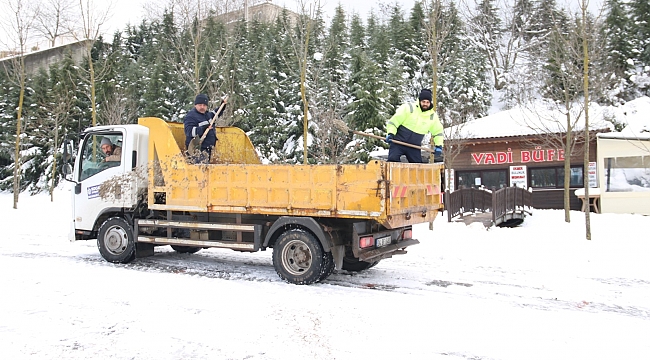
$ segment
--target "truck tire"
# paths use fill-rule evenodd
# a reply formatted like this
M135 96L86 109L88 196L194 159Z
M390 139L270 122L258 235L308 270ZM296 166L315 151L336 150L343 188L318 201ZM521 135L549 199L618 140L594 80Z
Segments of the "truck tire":
M179 253L182 253L193 254L197 252L203 248L199 247L186 246L176 245L171 245L172 249Z
M136 249L133 232L131 227L125 219L118 217L113 217L108 219L100 226L97 239L98 248L100 253L105 260L114 263L127 263L135 259Z
M325 280L327 278L333 273L335 269L335 265L333 257L331 252L324 252L323 257L323 271L319 279L319 281Z
M273 262L276 272L280 278L290 283L301 285L307 285L321 280L321 276L326 272L324 261L324 252L320 243L312 234L301 229L291 229L281 234L274 245L273 252Z
M358 272L366 270L378 264L379 260L370 262L362 261L357 258L346 256L343 259L342 269L347 271Z

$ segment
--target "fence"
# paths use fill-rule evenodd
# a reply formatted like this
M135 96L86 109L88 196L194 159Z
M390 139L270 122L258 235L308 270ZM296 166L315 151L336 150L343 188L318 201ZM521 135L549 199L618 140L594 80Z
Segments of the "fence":
M514 187L507 187L493 192L488 190L471 188L460 189L451 193L445 193L445 205L449 223L455 217L470 213L483 212L483 213L492 212L492 221L493 225L514 226L521 224L527 213L532 215L532 193L522 188Z

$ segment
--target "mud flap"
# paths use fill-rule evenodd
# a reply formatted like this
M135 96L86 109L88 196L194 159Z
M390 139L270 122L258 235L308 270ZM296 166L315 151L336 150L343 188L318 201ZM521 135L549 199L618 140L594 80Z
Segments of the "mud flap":
M330 248L332 253L333 259L335 265L335 269L337 270L341 270L342 269L344 254L345 256L345 246L343 245L337 245Z
M136 242L136 258L141 258L151 256L155 255L154 254L154 245L152 244Z

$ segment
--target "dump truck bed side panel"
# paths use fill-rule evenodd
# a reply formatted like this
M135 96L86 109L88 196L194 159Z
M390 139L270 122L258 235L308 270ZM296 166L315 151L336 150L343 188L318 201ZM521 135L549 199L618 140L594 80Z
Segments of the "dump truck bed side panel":
M139 121L150 129L149 157L151 161L150 180L153 184L149 196L149 207L153 209L233 213L367 219L373 219L389 228L399 227L433 220L440 206L440 165L388 163L374 160L367 164L353 165L312 165L260 164L258 157L246 156L237 157L237 151L250 151L252 145L246 135L235 130L219 132L219 142L230 144L228 148L215 149L213 156L220 162L207 165L190 164L183 155L184 143L178 124L167 123L159 119L147 118ZM249 161L249 163L220 163L224 159L231 161Z

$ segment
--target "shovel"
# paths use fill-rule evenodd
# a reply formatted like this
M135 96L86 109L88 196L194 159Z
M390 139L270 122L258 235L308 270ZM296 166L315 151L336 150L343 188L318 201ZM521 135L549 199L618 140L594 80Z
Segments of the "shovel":
M435 149L433 149L425 147L415 145L396 140L392 140L392 142L396 144L413 148L422 150L433 153L435 152ZM385 137L380 136L372 134L362 132L358 131L352 131L354 134L364 136L370 137L382 140L385 140Z
M211 120L208 127L204 132L200 138L196 137L193 138L188 145L188 149L187 150L190 155L196 155L200 154L201 149L201 145L207 135L207 134L212 127L218 116L218 115L225 105L228 98L227 94L222 103Z

